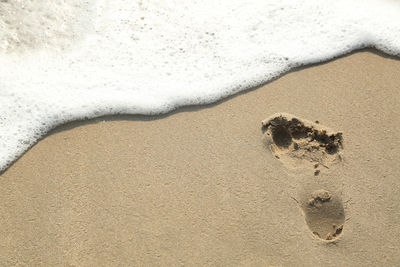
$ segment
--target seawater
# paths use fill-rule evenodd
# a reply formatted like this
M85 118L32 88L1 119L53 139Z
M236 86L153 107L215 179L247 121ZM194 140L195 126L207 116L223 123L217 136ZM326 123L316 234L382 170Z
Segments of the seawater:
M57 125L74 120L117 114L158 114L168 112L181 106L208 103L261 84L297 66L324 61L360 48L373 47L393 55L400 55L400 1L377 0L301 0L214 0L192 1L170 0L166 1L140 0L88 0L84 1L42 0L23 1L3 0L0 4L0 171L8 166L40 138Z

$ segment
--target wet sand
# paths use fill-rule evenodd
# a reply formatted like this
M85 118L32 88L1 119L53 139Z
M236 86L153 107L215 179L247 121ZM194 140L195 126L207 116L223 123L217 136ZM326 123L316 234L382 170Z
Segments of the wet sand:
M182 108L170 114L156 117L126 116L103 118L88 122L77 122L59 127L37 144L0 176L0 265L71 266L175 266L179 265L220 266L340 266L395 265L400 262L400 245L396 237L400 235L400 166L398 158L400 151L400 61L372 51L365 50L330 62L293 71L260 88L240 94L213 105ZM332 160L320 160L316 155L329 157L323 145L314 147L307 137L291 138L288 146L275 137L266 143L261 121L280 112L291 114L302 123L343 134L340 147ZM298 142L305 153L299 154L295 147Z

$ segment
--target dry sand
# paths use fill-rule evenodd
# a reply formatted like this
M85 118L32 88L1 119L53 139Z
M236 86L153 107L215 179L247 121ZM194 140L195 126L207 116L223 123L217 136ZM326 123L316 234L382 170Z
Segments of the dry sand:
M400 244L397 238L400 234L400 166L398 158L400 151L400 61L369 51L363 51L330 62L294 71L256 90L241 94L214 105L184 108L165 116L158 117L128 116L73 123L59 128L36 145L0 176L0 265L85 266L175 266L179 265L220 266L308 266L395 265L400 263ZM306 135L293 138L295 133L280 129L274 140L261 130L261 121L280 112L287 112L305 124L335 133L343 132L337 151L326 153L326 144L313 141Z

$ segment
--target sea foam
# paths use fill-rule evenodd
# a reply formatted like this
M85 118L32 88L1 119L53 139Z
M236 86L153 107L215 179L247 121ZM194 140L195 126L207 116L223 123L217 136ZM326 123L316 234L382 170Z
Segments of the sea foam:
M0 0L0 167L2 171L52 128L68 121L114 114L161 114L185 105L209 103L235 93L261 84L297 66L323 61L363 47L374 47L392 55L400 55L400 1L355 0L351 1L339 0L332 1L308 0L208 0L196 1L88 0L84 1L38 0L27 1L11 0Z

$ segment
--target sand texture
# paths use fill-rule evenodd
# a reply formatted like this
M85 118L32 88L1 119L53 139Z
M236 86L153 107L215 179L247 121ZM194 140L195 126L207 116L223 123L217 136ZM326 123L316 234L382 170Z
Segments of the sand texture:
M400 61L372 51L365 50L330 62L291 72L260 88L235 96L216 104L203 107L187 107L167 115L157 117L129 116L102 118L88 122L77 122L59 127L37 144L0 176L0 266L63 266L285 266L394 266L400 264L400 244L397 239L400 234L400 166L398 158L400 151Z

